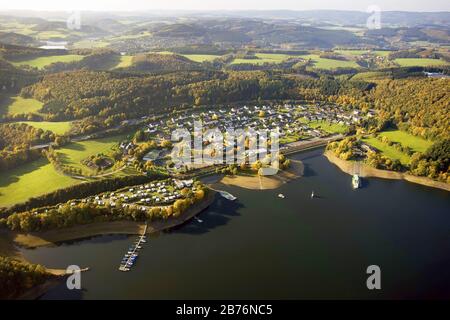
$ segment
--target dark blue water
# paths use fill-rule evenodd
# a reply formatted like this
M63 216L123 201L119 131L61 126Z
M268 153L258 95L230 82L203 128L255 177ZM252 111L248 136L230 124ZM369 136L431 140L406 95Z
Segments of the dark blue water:
M363 188L355 191L351 187L351 177L341 172L322 155L322 149L295 155L305 163L305 176L289 183L276 190L256 191L233 187L226 188L239 199L234 203L219 197L211 207L199 216L205 223L191 222L170 232L154 235L143 249L137 265L127 274L117 270L121 258L134 239L124 236L103 236L54 247L23 251L26 257L32 261L56 268L64 268L72 264L88 266L92 269L82 275L82 291L68 291L63 285L44 295L43 299L209 299L247 298L290 299L317 298L366 298L385 299L408 298L450 298L450 198L448 192L405 182L371 178L363 180ZM381 291L369 291L366 286L366 267L374 264L381 267ZM279 192L286 194L286 199L277 198ZM310 199L312 189L319 198Z

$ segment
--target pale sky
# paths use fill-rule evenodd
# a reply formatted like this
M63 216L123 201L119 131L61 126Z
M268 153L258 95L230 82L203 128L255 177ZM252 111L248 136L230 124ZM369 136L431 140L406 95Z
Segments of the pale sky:
M450 0L429 0L425 1L421 0L66 0L1 0L0 6L0 10L8 10L12 9L27 10L58 11L83 10L102 11L131 11L154 10L254 10L270 10L277 9L304 10L326 9L366 11L369 5L377 5L383 11L450 11Z

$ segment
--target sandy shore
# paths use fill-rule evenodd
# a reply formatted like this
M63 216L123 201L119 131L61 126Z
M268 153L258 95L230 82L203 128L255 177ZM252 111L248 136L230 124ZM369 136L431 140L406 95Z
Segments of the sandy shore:
M362 177L376 177L386 179L405 180L409 182L415 183L431 187L442 189L450 192L450 184L433 180L425 177L420 177L405 173L378 169L369 166L363 163L360 163L359 168L360 170L359 175ZM350 161L346 161L336 157L333 153L326 150L324 154L330 162L334 164L344 172L351 175L354 174L354 162Z
M301 161L293 160L291 158L291 165L287 170L279 171L277 175L271 176L247 175L224 176L219 182L225 185L234 186L255 190L263 190L276 189L285 183L298 178L302 176L304 171L304 166Z

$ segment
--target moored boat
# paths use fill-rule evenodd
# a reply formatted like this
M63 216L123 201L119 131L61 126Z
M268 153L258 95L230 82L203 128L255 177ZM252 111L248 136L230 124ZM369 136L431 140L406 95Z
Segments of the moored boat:
M357 189L360 188L361 184L361 180L359 176L356 174L354 174L352 178L352 185L353 189Z

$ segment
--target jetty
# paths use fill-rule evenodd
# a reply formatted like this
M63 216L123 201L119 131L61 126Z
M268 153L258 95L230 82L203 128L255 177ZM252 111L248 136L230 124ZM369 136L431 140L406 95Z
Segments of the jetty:
M139 250L142 249L142 244L146 243L147 224L145 224L145 227L143 232L139 237L137 241L134 245L130 247L128 251L124 256L119 267L119 270L123 272L127 272L131 270L131 269L134 265L139 254Z

